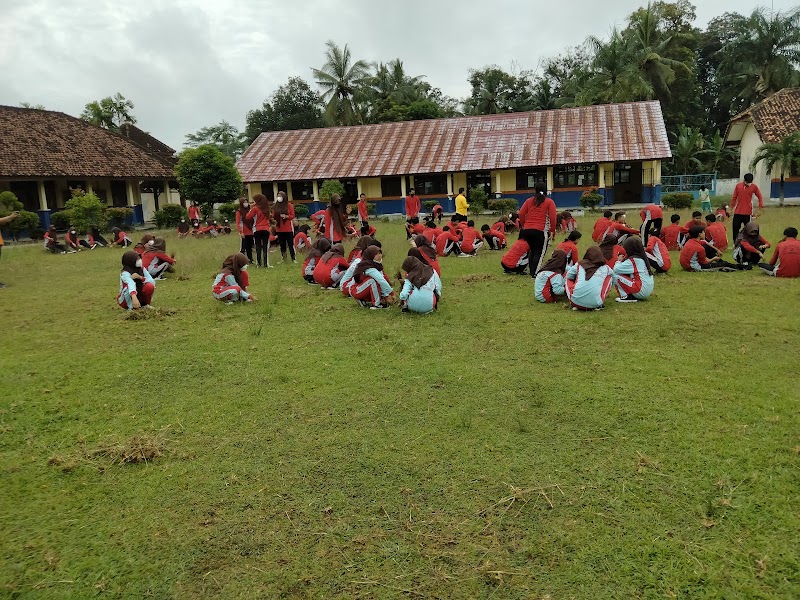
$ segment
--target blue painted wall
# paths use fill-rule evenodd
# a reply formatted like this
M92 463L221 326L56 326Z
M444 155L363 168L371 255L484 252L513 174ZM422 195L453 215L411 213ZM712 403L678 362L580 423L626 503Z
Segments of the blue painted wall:
M133 217L132 221L134 225L139 225L144 223L143 212L143 205L137 205L133 207Z
M46 231L50 225L50 218L51 210L40 210L37 211L42 229Z
M800 180L796 181L784 181L784 198L795 198L800 197ZM780 194L780 181L775 182L771 182L770 197L775 198L779 198Z

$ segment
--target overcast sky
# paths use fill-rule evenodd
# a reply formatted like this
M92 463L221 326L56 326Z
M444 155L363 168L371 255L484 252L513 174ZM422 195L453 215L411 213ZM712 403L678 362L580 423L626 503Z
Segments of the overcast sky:
M0 104L11 105L27 102L78 116L86 103L119 92L134 102L139 126L178 150L183 146L185 135L225 119L242 130L247 110L260 107L263 100L293 75L313 83L310 67L322 67L326 39L350 46L354 58L381 62L400 57L409 75L422 75L448 95L462 99L468 94L467 69L496 64L508 70L535 69L540 61L584 41L588 35L604 36L647 0L568 0L564 1L512 0L406 0L400 3L377 0L197 0L0 0ZM729 10L749 14L759 2L747 0L697 0L697 26L702 27L711 19ZM798 4L798 0L766 1L777 10L786 10Z

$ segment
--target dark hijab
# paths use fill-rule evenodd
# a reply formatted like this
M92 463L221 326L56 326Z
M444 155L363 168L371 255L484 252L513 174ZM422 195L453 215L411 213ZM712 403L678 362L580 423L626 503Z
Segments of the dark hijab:
M643 261L646 266L648 274L652 274L648 257L647 256L641 239L637 237L628 237L623 244L623 248L628 258L638 257Z
M312 245L310 249L307 254L307 258L312 259L318 259L326 252L331 249L331 242L326 238L318 238Z
M165 239L160 237L156 237L152 246L151 247L151 251L156 251L166 253L166 244Z
M606 260L607 261L611 260L614 255L614 249L617 245L617 238L612 235L606 235L603 239L599 246L599 248Z
M369 246L362 254L361 259L353 274L354 280L359 284L366 270L373 268L379 271L383 271L383 265L374 260L377 255L382 253L381 247L373 246Z
M563 275L567 266L567 254L562 250L556 249L549 260L541 266L537 274L545 271L549 271Z
M301 232L307 235L310 230L310 228L308 225L304 224L298 227L298 232Z
M425 262L436 261L437 259L437 255L436 251L433 247L428 239L423 235L418 235L413 238L415 244L420 251L424 255L429 259Z
M736 242L738 246L742 241L746 241L757 247L759 245L760 237L760 227L757 221L751 221L747 223L737 237Z
M330 202L328 207L331 215L331 218L334 222L336 230L340 231L344 236L345 230L345 218L341 201L341 197L337 194L333 194L331 197ZM328 225L326 222L326 231L331 239L332 240L334 236L334 231L333 224L331 224L332 228L328 232Z
M362 252L374 242L373 238L370 236L363 236L359 238L355 248Z
M117 242L121 231L118 227L113 227L111 230L112 238L112 242ZM55 230L53 226L51 226L51 230L54 232ZM51 232L51 236L52 238L52 234Z
M413 256L408 256L402 264L402 268L407 274L406 278L414 287L419 289L427 283L432 277L434 272L431 267Z
M141 257L135 250L129 250L124 253L121 260L122 264L122 272L126 272L132 275L136 274L140 275L141 279L134 279L137 291L137 293L141 292L144 284L144 272L142 267L137 267L136 263Z
M266 196L262 194L257 194L253 196L253 200L258 208L263 214L268 216L270 213L270 203Z
M245 220L246 216L250 209L249 202L248 198L243 197L238 199L239 207L237 211L239 214L240 220L243 221ZM244 206L245 203L249 203L247 207Z
M332 245L328 251L322 255L321 259L320 259L322 263L326 263L335 256L344 256L344 248L342 244L338 243L333 245Z
M288 215L288 207L289 203L286 194L280 190L277 195L273 210L273 217L276 221L280 222L280 217L283 216Z
M597 270L606 264L606 260L600 248L596 246L591 246L586 252L579 264L583 267L587 280L591 278Z
M232 274L238 283L241 281L241 268L249 263L248 257L241 253L237 253L228 256L224 261L220 270L219 273L225 276Z

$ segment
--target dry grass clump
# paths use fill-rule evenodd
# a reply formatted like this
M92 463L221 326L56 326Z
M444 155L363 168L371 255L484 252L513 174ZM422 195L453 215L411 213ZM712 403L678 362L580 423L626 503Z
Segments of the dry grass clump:
M112 465L133 464L152 461L164 455L167 449L166 441L159 436L137 435L130 438L127 442L119 444L102 444L89 454L89 458L99 458L110 459Z
M177 312L176 310L158 307L153 307L148 309L146 308L126 312L125 317L126 320L132 320L136 321L141 320L162 320L168 317L174 316Z

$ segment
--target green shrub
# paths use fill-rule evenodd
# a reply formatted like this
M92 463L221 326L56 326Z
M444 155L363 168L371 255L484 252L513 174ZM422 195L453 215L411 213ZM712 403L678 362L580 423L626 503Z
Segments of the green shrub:
M488 204L488 208L495 214L501 215L505 214L506 215L510 213L515 212L519 209L519 205L516 199L510 198L502 198L494 200L489 200Z
M75 227L80 233L85 233L92 227L104 228L107 221L105 204L94 193L85 193L81 188L71 190L72 198L66 202L65 207L69 212L71 217L71 225Z
M591 210L595 210L596 206L602 204L604 198L603 195L598 192L597 188L591 188L582 194L579 200L582 207Z
M23 203L21 202L13 192L5 191L0 193L0 210L4 210L9 212L18 211L22 211L24 207Z
M325 180L319 188L319 196L322 201L329 202L332 195L337 194L343 196L345 192L343 184L337 179L333 179L329 180Z
M485 209L488 205L489 196L483 186L476 186L469 189L468 194L470 208L474 211Z
M731 196L726 196L716 195L714 196L710 196L709 199L713 208L715 209L721 207L725 205L729 205L731 201Z
M430 213L437 204L440 204L440 202L436 200L427 200L422 202L422 206L425 211L426 212Z
M188 218L188 211L183 206L175 204L166 204L159 210L154 213L154 219L157 227L161 229L176 228L182 217L183 218Z
M52 213L50 219L51 224L57 229L63 230L67 229L70 225L72 221L72 210L64 209L59 211Z
M673 210L689 209L692 207L694 200L693 194L686 192L675 192L661 195L661 204Z
M37 213L21 210L20 209L18 217L3 227L3 229L9 231L12 237L15 241L19 239L21 233L27 231L29 235L33 233L39 228L40 220ZM3 211L0 214L0 218L7 216L11 212Z
M377 213L376 205L377 204L368 202L366 205L367 207L367 211L368 215L376 215Z
M107 227L122 227L133 217L133 209L125 207L112 207L114 208L109 208L104 212L107 219Z
M309 208L307 204L298 203L294 205L295 214L296 218L306 218L309 213Z
M227 219L231 222L235 222L235 213L239 207L238 202L235 203L234 202L221 204L218 208L218 212L220 216L223 220Z

